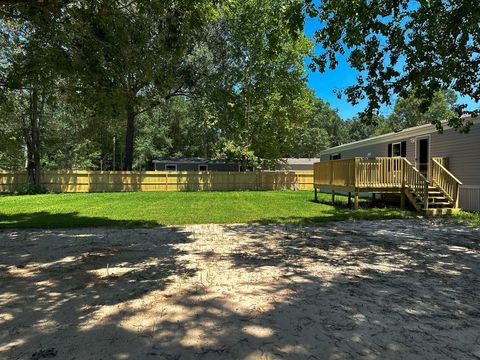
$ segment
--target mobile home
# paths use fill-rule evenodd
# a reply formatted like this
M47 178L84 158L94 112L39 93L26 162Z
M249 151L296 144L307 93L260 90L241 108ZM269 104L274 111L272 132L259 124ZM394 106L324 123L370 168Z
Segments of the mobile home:
M194 157L196 158L161 158L153 161L155 171L191 171L198 172L196 171L221 172L240 172L240 166L238 162L228 162L224 159L215 159Z
M321 153L320 162L322 163L344 159L357 159L365 174L358 173L358 169L352 169L352 175L365 176L366 188L373 187L372 179L376 176L383 181L390 175L390 181L394 188L405 184L406 179L391 173L404 163L407 172L411 166L417 180L420 179L419 173L425 178L433 190L447 194L449 189L443 189L437 176L448 177L448 182L456 181L458 185L458 207L467 210L480 210L480 118L475 118L469 133L460 133L444 125L444 133L439 133L433 124L423 125L330 148ZM330 178L317 181L319 188L349 187L350 182L335 178L335 174L330 174ZM390 158L406 160L398 165L385 163ZM380 171L382 165L379 161L372 163L375 158L384 160L384 169ZM353 182L350 191L359 190ZM341 171L337 169L336 175L341 177ZM324 172L328 168L323 164ZM377 169L374 175L371 169ZM374 188L369 192L376 192ZM429 202L427 198L422 200Z

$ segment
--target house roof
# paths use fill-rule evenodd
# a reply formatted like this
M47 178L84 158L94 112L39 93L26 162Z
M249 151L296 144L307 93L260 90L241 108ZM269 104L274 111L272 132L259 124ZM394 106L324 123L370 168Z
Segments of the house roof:
M299 164L304 164L308 165L309 164L313 164L319 161L319 158L283 158L285 159L281 159L281 161L288 165Z
M154 160L153 159L153 163L157 163L168 164L172 163L193 164L225 164L226 160L221 158L219 159L204 158L198 157L184 157L180 158L170 157L165 157L167 158L162 158Z
M389 141L393 141L400 140L410 137L419 136L431 133L438 131L435 126L431 124L422 125L401 130L402 131L392 132L349 143L330 148L322 151L320 155L334 153L372 144L385 142ZM480 123L480 118L471 119L474 124ZM449 129L446 120L442 122L444 129Z

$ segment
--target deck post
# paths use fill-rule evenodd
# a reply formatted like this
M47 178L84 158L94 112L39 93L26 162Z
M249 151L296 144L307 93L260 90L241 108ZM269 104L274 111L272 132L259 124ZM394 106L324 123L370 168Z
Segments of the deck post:
M348 207L351 207L352 203L352 193L350 192L348 192Z
M454 201L454 208L457 209L459 208L459 190L460 190L458 185L457 183L456 189Z
M315 202L318 202L318 190L316 186L314 189L314 198Z
M354 209L357 210L358 210L359 206L359 195L358 191L355 192L354 201Z
M358 180L357 176L359 167L359 159L360 158L356 157L354 159L354 176L353 183L356 188L358 185Z
M429 183L427 180L424 185L424 209L425 211L428 210L429 204L428 199L429 201Z
M405 210L406 198L405 200L406 195L405 192L405 188L402 187L401 192L400 204L401 210Z
M335 190L332 190L332 204L335 204Z
M401 168L402 180L401 184L400 203L401 210L405 210L406 196L406 171L405 160L404 162L402 158Z

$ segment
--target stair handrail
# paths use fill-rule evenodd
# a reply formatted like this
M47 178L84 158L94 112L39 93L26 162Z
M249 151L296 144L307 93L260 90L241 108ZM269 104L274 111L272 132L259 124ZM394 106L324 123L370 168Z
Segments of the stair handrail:
M432 158L432 164L431 168L432 180L450 199L448 199L454 203L454 207L458 209L459 192L459 188L462 182L458 179L436 159Z
M463 185L463 183L457 178L447 169L438 161L434 158L432 158L432 162L436 163L442 170L454 180L460 185Z
M406 165L404 173L405 178L404 182L420 197L424 205L424 210L428 210L429 187L430 183L426 177L416 168L412 164L407 158L403 158ZM418 179L421 182L418 185Z

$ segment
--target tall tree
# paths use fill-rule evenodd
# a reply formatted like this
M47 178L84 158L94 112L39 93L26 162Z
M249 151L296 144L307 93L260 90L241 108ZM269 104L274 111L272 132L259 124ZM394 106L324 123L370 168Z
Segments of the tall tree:
M339 0L323 0L318 4L312 0L305 0L307 12L312 16L319 19L320 25L314 36L324 50L314 60L312 67L324 71L328 68L334 69L338 62L338 55L348 53L348 63L360 72L356 84L347 88L345 92L349 101L354 104L358 103L359 99L368 98L368 105L364 113L371 119L382 103L390 104L392 93L404 98L412 94L418 98L422 99L421 110L425 111L431 104L438 90L452 89L461 95L470 97L478 103L480 99L480 3L476 0L383 0L361 1ZM459 105L456 109L457 115L448 119L449 126L462 129L465 120L458 116L466 108ZM436 118L431 121L441 128L440 119ZM478 107L473 113L478 114Z
M74 70L72 80L79 80L75 87L81 90L80 96L89 104L109 118L124 118L125 124L124 169L131 170L133 166L136 120L139 115L162 104L171 97L183 94L195 83L195 57L196 45L202 37L202 30L215 13L213 2L206 0L158 1L97 0L92 2L75 2L68 7L66 17L70 20L65 28L66 44Z
M59 7L55 4L43 6L39 4L8 4L0 9L0 43L2 50L0 56L0 86L7 101L1 105L9 107L19 117L13 122L18 122L26 148L27 171L30 184L34 187L40 187L42 132L45 105L51 98L55 82L58 78L58 69L62 67L62 60L61 51L55 42L57 26L57 19L59 15Z
M209 98L215 113L217 127L222 134L225 153L236 153L242 160L244 170L248 161L257 158L275 159L284 156L290 151L292 144L288 140L299 127L303 128L311 110L311 98L310 91L306 85L306 75L304 65L304 57L310 53L312 45L302 32L304 22L292 23L293 14L302 14L302 2L295 0L268 1L264 0L246 0L239 2L232 2L224 8L220 18L213 26L209 45L215 59L208 78L204 85L204 96Z

